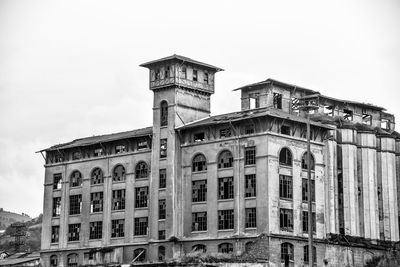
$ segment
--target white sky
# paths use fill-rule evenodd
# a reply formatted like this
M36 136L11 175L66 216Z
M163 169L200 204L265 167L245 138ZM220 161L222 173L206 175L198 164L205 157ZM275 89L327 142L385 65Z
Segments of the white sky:
M400 120L399 88L400 54L400 2L396 0L330 1L143 1L69 1L0 1L0 206L7 210L27 213L33 217L42 212L44 170L42 157L34 152L52 145L82 137L128 130L152 125L152 93L148 88L148 70L137 65L176 53L223 68L224 72L218 73L216 79L216 93L212 97L212 115L240 110L240 94L230 90L246 84L272 78L316 90L333 97L372 103L383 106Z

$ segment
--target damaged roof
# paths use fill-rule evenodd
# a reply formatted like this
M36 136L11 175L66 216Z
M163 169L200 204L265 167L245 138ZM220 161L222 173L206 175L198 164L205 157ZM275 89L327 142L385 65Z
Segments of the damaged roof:
M76 139L70 142L56 145L50 147L46 149L40 150L40 152L45 151L49 151L69 148L81 146L87 146L91 145L96 144L124 139L128 138L152 135L152 127L143 128L129 131L110 134L95 136L88 137Z

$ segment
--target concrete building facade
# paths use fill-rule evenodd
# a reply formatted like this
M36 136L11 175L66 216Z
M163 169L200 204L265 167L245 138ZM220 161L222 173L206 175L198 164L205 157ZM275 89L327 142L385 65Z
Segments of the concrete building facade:
M177 55L140 65L149 69L150 88L154 94L152 127L114 134L77 139L69 143L57 145L41 151L45 157L44 208L41 257L44 266L71 266L96 264L167 261L194 250L240 254L245 253L262 238L262 257L273 266L308 266L307 245L307 205L306 121L305 114L298 109L299 99L305 96L318 93L318 110L311 115L311 155L314 230L316 266L359 266L375 255L385 254L399 239L399 224L400 134L394 131L395 117L376 105L337 99L322 95L315 91L270 79L236 89L241 91L241 111L211 117L210 99L215 87L215 74L223 69Z

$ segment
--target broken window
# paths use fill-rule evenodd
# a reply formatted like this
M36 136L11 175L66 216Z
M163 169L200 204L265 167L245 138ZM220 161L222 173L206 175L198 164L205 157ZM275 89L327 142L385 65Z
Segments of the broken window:
M228 128L224 128L220 129L219 134L220 132L220 138L227 138L232 136L231 128L227 127Z
M99 157L103 155L103 149L102 148L98 148L94 150L94 157Z
M287 266L294 266L294 248L292 244L290 243L282 243L281 246L281 264L286 267Z
M245 227L248 228L255 228L257 227L257 223L256 208L246 208L245 211Z
M344 120L351 121L353 120L353 111L346 109L344 109L343 112L343 116Z
M112 210L121 210L125 209L125 189L121 189L119 190L113 190L112 193Z
M282 94L277 93L273 93L273 107L277 109L282 109Z
M198 74L197 70L193 70L193 81L197 81L198 79Z
M135 208L147 208L148 196L148 188L147 186L145 187L139 187L135 188Z
M281 134L287 135L291 135L291 131L290 126L284 125L282 125L280 131Z
M325 105L327 106L324 106L323 112L325 115L333 117L334 111L333 113L334 109L334 106L329 105Z
M260 106L260 102L259 97L260 99L260 94L258 93L252 93L254 94L249 94L249 105L250 109L252 109L259 108Z
M126 152L126 146L124 145L118 145L116 146L115 147L115 153L118 154Z
M92 171L91 178L91 184L94 185L98 184L102 184L104 183L104 179L103 172L100 168L96 168Z
M253 147L249 147L245 148L245 165L252 165L256 164L256 149L254 145Z
M207 200L207 180L200 180L198 181L193 181L192 184L192 202L203 202Z
M308 233L308 211L302 211L302 222L303 233ZM315 212L312 212L312 231L314 235L316 232L316 216Z
M245 197L255 197L256 195L256 175L254 174L248 174L250 175L245 175Z
M159 186L160 190L162 188L166 188L166 169L160 169L159 172Z
M288 209L280 208L280 229L284 231L287 231L292 232L293 230L293 211L292 209Z
M77 170L73 172L70 177L70 187L77 187L82 185L82 174L78 171Z
M96 192L90 194L91 198L90 203L90 211L91 213L98 212L102 212L103 210L103 192Z
M52 216L55 217L60 216L61 206L61 197L57 197L53 198L53 203Z
M52 255L50 258L50 266L53 267L57 267L58 265L58 259L57 255Z
M304 170L308 170L307 159L307 154L308 156L307 152L305 152L302 157L302 169ZM315 163L314 158L312 154L310 154L310 170L315 170Z
M204 132L198 132L200 133L195 133L194 136L193 140L195 141L193 142L200 142L205 140L205 136Z
M159 230L158 233L158 240L165 240L166 238L165 230Z
M57 174L53 174L53 189L61 189L62 181L62 174L60 173L55 173Z
M291 151L288 148L284 147L286 148L282 148L279 155L279 164L281 165L292 166L292 155Z
M70 195L70 210L69 214L72 215L80 214L81 213L82 203L82 195Z
M167 126L168 124L168 104L164 99L160 104L160 126Z
M363 113L362 116L362 123L367 125L371 125L372 123L372 116L369 114Z
M233 245L230 243L223 243L219 245L218 246L218 252L221 253L233 253Z
M125 176L126 174L125 169L122 165L118 165L114 168L113 173L113 182L120 182L125 180Z
M209 74L208 73L204 73L204 83L208 84L209 82Z
M233 209L231 210L219 210L218 213L218 230L233 229L234 229L234 211Z
M77 151L73 152L72 156L72 160L78 160L82 158L82 153L80 151Z
M138 248L140 249L135 249L133 255L134 253L133 258L135 261L136 262L142 262L146 260L146 250L142 248Z
M161 139L160 142L160 158L166 158L167 156L167 139Z
M381 119L381 128L383 129L390 130L390 121L387 119Z
M60 226L56 225L58 226L52 226L51 229L51 243L58 243L59 241L59 232Z
M207 212L194 212L196 213L192 213L192 231L207 231Z
M163 246L159 246L158 249L158 260L160 261L164 261L165 259L165 247Z
M279 175L279 182L280 180L279 187L279 192L280 198L288 199L292 199L293 197L293 190L292 177L290 176L283 175Z
M110 221L112 222L111 227L112 225L111 232L111 238L125 237L124 236L124 219L116 219L118 220L114 220Z
M89 235L89 239L101 239L102 237L102 221L98 221L94 222L90 222L90 225L89 230L90 228Z
M149 141L145 139L140 139L138 142L137 147L138 145L137 149L139 150L146 149L150 147L149 145Z
M197 245L192 246L192 250L193 252L197 251L201 251L201 252L205 253L207 250L206 246L202 244L195 244Z
M304 256L303 254L304 260L304 264L309 264L309 246L307 245L305 246L304 247ZM316 266L317 258L316 252L316 248L317 247L313 246L313 266Z
M225 150L219 155L218 160L218 169L227 168L231 168L233 164L233 157L231 152L227 150Z
M134 223L134 234L135 236L142 235L147 235L148 222L148 218L146 217L138 217L140 218L135 218Z
M223 178L219 178L218 181L218 199L233 199L234 194L233 181L233 177L227 177Z
M302 201L304 202L308 202L308 179L302 179ZM312 199L311 197L312 202L315 202L315 180L311 180L311 190Z
M74 266L78 266L78 254L74 253L70 254L68 254L67 259L67 267Z
M136 165L135 172L135 177L136 179L147 178L149 173L149 169L147 163L142 161Z
M159 199L159 219L166 219L166 201L165 199L161 199L160 201Z
M80 231L81 224L79 223L75 224L69 224L68 227L68 241L79 241Z
M205 156L202 154L198 154L193 158L192 165L192 171L195 172L206 171L207 169L207 165Z

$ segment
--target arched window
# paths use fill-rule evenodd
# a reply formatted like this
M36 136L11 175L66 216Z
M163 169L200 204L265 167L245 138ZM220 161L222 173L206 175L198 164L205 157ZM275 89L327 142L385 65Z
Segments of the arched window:
M218 252L223 253L232 253L233 251L233 245L230 243L223 243L219 245L218 246Z
M160 126L164 126L168 125L168 104L165 100L160 103Z
M103 184L104 182L104 177L103 172L100 168L96 168L92 171L91 178L91 184L95 185L96 184Z
M57 267L58 265L58 259L57 255L52 255L50 258L50 266L53 267Z
M198 154L193 158L192 165L192 171L195 172L203 171L207 170L207 165L205 156L202 154Z
M133 258L133 262L142 262L146 260L146 250L142 248L137 248L139 249L135 249L134 252Z
M304 262L305 264L309 264L309 246L307 245L305 246L304 247ZM316 248L317 247L313 246L313 264L316 265Z
M246 242L245 245L245 252L249 252L251 249L254 242L252 241L248 241L250 242Z
M192 251L202 251L204 254L207 250L206 245L202 244L197 244L192 247Z
M73 172L70 177L70 187L77 187L82 185L82 174L78 171L77 170Z
M224 168L228 168L232 167L233 163L233 157L231 152L226 150L227 151L223 151L219 156L218 161L218 169Z
M305 152L302 157L302 169L306 170L308 169L307 162L307 152ZM315 163L314 158L312 154L310 154L310 168L311 170L315 170Z
M113 182L117 182L124 181L125 179L126 171L125 173L125 169L122 165L118 165L114 168L113 173Z
M294 249L292 244L290 243L282 243L281 246L281 263L285 265L282 265L286 267L290 266L294 266Z
M165 251L166 251L164 246L160 246L159 248L158 246L158 260L160 261L164 261L165 259Z
M141 161L143 162L139 162L136 166L135 172L136 178L137 179L143 178L147 178L148 176L148 166L145 162Z
M286 147L281 149L279 156L279 164L288 166L292 166L292 155L291 151L287 148Z
M71 266L78 266L78 254L74 253L70 254L68 254L67 259L67 265L68 267Z

